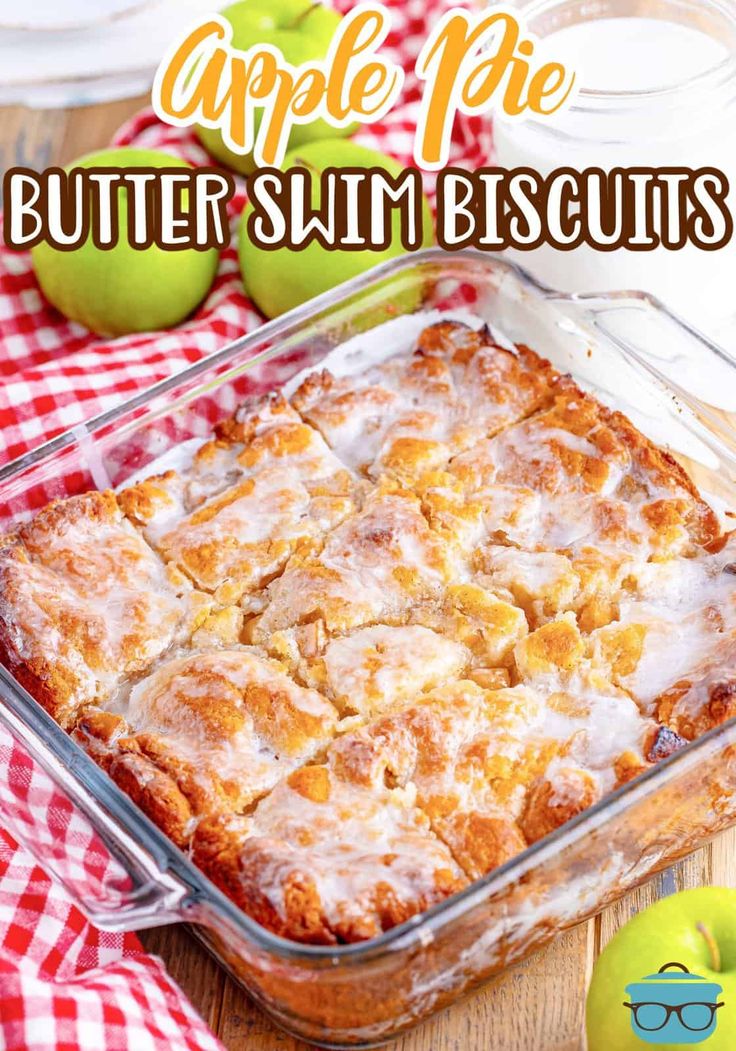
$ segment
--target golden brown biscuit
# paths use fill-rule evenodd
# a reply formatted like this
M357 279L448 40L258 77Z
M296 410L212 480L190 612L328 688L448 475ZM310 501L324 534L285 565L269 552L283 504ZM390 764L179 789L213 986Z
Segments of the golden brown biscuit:
M122 491L120 505L167 561L175 562L201 589L213 593L218 601L228 606L245 598L280 571L297 545L334 527L354 509L357 491L355 478L331 453L321 436L301 419L281 397L264 397L245 404L232 419L219 426L217 438L202 445L184 468L145 480Z
M194 861L249 914L279 935L301 941L325 944L365 940L401 923L462 888L467 882L445 846L434 836L425 817L414 807L411 792L381 788L365 788L341 779L326 766L305 766L280 783L249 817L206 821L196 831L193 844Z
M534 785L529 795L520 821L521 827L528 841L532 843L552 832L566 822L579 814L597 801L601 794L599 786L593 776L584 770L573 767L560 767L552 779L544 778Z
M470 682L460 682L431 691L415 701L335 740L328 753L328 761L341 777L365 785L416 786L417 805L427 814L435 831L471 879L479 877L509 859L520 850L602 796L607 791L642 772L678 745L665 741L654 722L643 717L627 694L580 677L573 688L552 690L537 684L487 692ZM567 783L586 785L586 792L566 792Z
M467 678L495 688L509 684L515 643L527 634L527 622L523 611L474 583L454 585L409 607L394 611L395 622L368 625L332 635L323 619L314 619L292 628L276 631L266 640L269 653L286 662L298 679L321 690L335 702L342 714L369 718L400 705L427 690L456 678Z
M467 491L486 504L485 527L528 549L563 550L579 553L588 548L643 557L686 554L714 542L721 532L715 515L700 497L686 473L673 458L647 440L619 413L611 412L565 377L557 381L554 405L484 441L454 459L449 469ZM502 500L496 499L496 487L504 487Z
M677 732L690 739L723 720L718 716L725 695L719 684L728 684L736 656L736 577L730 570L734 541L729 537L719 552L688 559L672 559L643 566L629 580L626 594L620 598L617 621L593 631L586 643L593 665L610 680L628 691L644 711L655 712Z
M524 347L513 351L494 344L487 329L475 330L451 320L430 326L420 334L414 353L397 355L354 375L336 377L326 370L308 375L291 400L305 419L319 429L343 462L374 479L387 472L406 482L424 472L444 465L448 459L477 441L524 417L549 400L551 368Z
M414 605L440 597L445 584L451 581L455 567L452 554L439 536L431 530L422 512L418 498L410 491L389 485L376 488L369 494L361 511L350 517L329 534L318 553L295 554L280 577L269 586L266 608L253 632L253 641L264 642L273 632L322 619L329 634L346 631L366 624L406 619Z
M513 778L517 796L530 776L529 763L536 764L526 752L523 736L524 722L533 720L538 699L524 689L490 692L469 681L462 681L432 691L412 703L336 740L327 759L339 777L367 786L415 787L417 804L428 817L436 834L446 843L467 875L474 879L507 860L526 845L516 824L514 802L507 783Z
M736 716L736 635L731 634L719 641L705 660L689 670L656 698L655 705L657 719L685 739L692 740Z
M124 677L142 671L174 642L185 639L206 615L209 603L180 573L165 565L121 515L112 492L93 492L49 505L0 547L0 648L10 669L62 725L67 725L82 704L106 699Z
M441 683L458 677L471 662L472 655L465 646L423 626L378 624L362 628L343 636L318 640L311 624L271 637L270 648L292 662L299 677L331 699L343 715L357 715L369 718L406 701Z
M166 831L180 843L190 836L197 819L208 813L239 813L271 789L286 773L311 760L325 748L336 732L338 715L331 703L314 690L295 685L278 663L243 647L182 654L162 662L155 671L113 700L114 712L88 708L77 722L74 736L130 792L136 784L135 799L150 814L152 798L159 825L166 810L173 811L165 821ZM163 786L151 794L150 784Z

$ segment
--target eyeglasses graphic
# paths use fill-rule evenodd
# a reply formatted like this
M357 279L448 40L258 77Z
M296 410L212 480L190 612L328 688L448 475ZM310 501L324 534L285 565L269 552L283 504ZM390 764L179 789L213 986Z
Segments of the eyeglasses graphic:
M630 1003L625 1001L623 1005L632 1011L636 1024L642 1031L655 1032L664 1028L669 1020L672 1014L676 1014L683 1028L692 1032L701 1032L708 1028L713 1022L716 1010L724 1005L724 1002L710 1003L694 1002L676 1005L667 1005L655 1002Z

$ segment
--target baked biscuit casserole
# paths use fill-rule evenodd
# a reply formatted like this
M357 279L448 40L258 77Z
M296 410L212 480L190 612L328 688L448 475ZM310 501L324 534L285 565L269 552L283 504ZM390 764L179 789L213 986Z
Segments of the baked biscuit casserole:
M52 504L0 541L0 655L12 673L158 825L249 915L286 939L326 945L366 940L418 914L483 876L704 732L736 715L736 545L676 460L526 347L499 347L487 331L444 320L423 330L413 349L350 376L311 372L289 400L277 394L248 401L175 469L131 484L120 492L92 492Z

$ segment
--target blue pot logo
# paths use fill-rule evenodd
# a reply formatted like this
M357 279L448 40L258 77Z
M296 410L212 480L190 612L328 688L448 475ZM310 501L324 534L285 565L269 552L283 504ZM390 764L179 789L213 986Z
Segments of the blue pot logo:
M632 1029L639 1038L651 1044L677 1043L682 1044L694 1044L702 1042L714 1032L717 1024L717 1010L724 1005L717 997L723 991L721 986L689 971L683 964L673 962L663 965L657 973L625 986L631 1001L623 1004L630 1009Z

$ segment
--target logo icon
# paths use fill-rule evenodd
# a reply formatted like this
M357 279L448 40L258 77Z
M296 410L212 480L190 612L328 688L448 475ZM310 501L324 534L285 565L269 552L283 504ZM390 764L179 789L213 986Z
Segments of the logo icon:
M722 990L721 986L689 971L685 964L670 962L662 966L658 972L626 986L631 1002L623 1002L630 1011L632 1029L639 1038L651 1044L677 1043L682 1044L695 1044L704 1041L715 1031L717 1023L717 1011L725 1004L717 999Z

